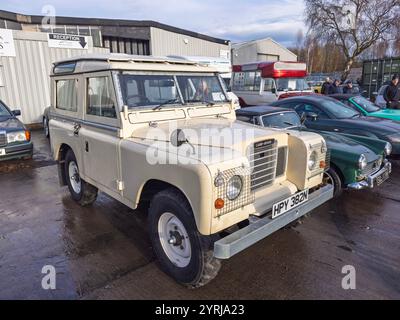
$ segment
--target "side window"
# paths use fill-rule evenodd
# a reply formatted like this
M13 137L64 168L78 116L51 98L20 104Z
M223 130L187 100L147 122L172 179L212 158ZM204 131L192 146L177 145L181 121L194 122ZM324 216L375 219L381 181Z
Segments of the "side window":
M254 86L255 84L255 80L256 72L246 72L245 75L244 86L244 90L247 91L253 91L255 90Z
M112 86L109 78L105 76L106 77L96 77L87 79L87 114L92 115L105 117L110 118L116 118L117 116L115 105L113 99L113 95Z
M56 80L56 108L67 111L76 112L77 110L77 89L76 85L77 81L76 79L70 79L66 80Z
M296 107L295 109L298 114L300 114L304 112L311 112L317 114L319 119L329 119L328 115L323 111L319 108L311 104L304 103Z
M243 72L235 72L233 75L233 82L232 89L235 91L240 91L244 90L244 77L245 73Z
M340 100L340 102L341 102L352 109L358 112L360 112L360 110L348 100L347 99L345 100Z
M272 92L272 89L274 89L274 80L271 78L265 78L264 81L264 91L268 92Z
M259 92L260 91L261 79L261 72L259 71L257 71L255 75L254 90Z

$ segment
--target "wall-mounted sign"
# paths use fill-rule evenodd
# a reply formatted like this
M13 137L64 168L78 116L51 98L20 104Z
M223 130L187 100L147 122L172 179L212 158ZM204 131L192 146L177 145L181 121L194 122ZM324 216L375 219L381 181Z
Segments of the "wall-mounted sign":
M54 48L75 49L87 50L89 46L87 39L87 37L83 36L64 34L57 34L51 33L49 34L48 35L48 43L49 47Z
M12 31L13 30L4 29L0 29L0 56L14 57L16 56L14 42Z

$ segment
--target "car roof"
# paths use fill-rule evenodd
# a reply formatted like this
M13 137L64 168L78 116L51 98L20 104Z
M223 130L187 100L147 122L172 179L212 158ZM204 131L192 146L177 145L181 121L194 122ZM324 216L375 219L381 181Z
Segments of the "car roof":
M346 99L346 100L355 96L360 96L360 94L356 94L355 93L351 94L333 94L328 96L336 99Z
M321 100L325 100L338 102L337 99L335 99L331 97L319 94L311 94L309 95L297 96L289 97L281 100L275 101L277 102L272 103L273 106L281 104L286 102L295 101L305 101L317 103L321 102Z
M260 116L274 113L285 112L294 112L293 110L285 108L270 106L257 106L253 107L249 107L243 108L236 110L236 114L238 115L247 116Z
M214 73L218 71L214 68L209 66L205 66L193 61L185 60L181 58L177 58L165 57L122 54L112 53L106 54L91 54L78 56L69 58L59 61L53 63L52 75L61 75L109 70L125 70L162 71L177 71L200 72L208 72ZM65 72L56 72L56 68L68 64L75 65L72 69Z

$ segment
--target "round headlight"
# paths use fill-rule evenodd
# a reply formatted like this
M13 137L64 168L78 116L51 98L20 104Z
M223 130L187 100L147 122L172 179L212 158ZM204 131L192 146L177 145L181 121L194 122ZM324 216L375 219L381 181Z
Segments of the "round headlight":
M363 154L361 154L359 159L358 164L360 170L364 170L366 168L367 164L367 159L365 155Z
M310 156L308 162L308 168L310 171L314 169L315 169L317 162L317 158L318 156L316 151L313 151Z
M234 200L239 197L243 187L243 182L241 177L237 175L235 175L228 181L227 188L227 193L226 195L229 200Z
M388 142L387 142L384 150L387 157L388 156L392 153L392 145Z
M216 187L222 187L224 185L225 181L222 175L220 174L218 174L214 181L215 188Z

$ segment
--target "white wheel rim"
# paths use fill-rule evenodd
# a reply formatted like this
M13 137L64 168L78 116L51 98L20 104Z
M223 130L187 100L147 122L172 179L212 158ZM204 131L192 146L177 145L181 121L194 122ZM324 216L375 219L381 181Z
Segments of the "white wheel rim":
M81 190L81 181L77 164L73 161L72 160L69 164L68 173L69 171L69 178L71 185L72 188L75 193L80 194Z
M172 213L166 212L161 215L159 219L158 226L158 232L160 241L163 249L165 253L171 262L178 267L183 268L189 265L191 258L191 245L189 237L185 227L181 221Z

